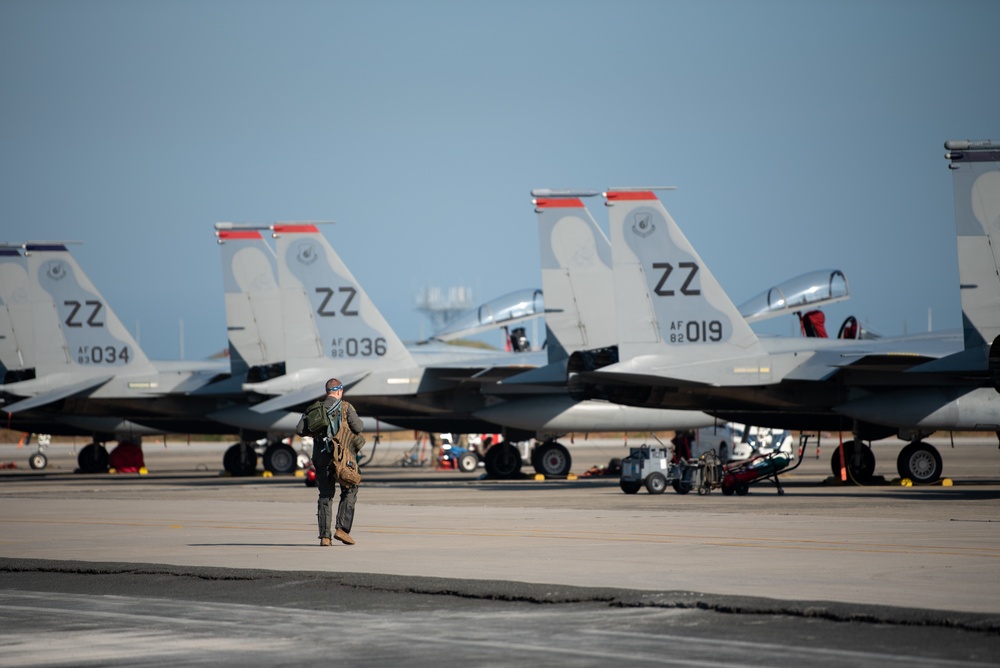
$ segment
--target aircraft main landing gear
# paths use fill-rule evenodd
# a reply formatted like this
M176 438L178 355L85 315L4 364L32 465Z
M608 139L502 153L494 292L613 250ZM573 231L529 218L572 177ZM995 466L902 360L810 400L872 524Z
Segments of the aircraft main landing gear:
M280 441L276 441L268 445L263 455L263 463L265 470L269 471L274 474L293 474L297 468L298 464L298 458L294 449L289 445ZM253 467L256 468L256 461Z
M851 440L843 443L843 448L849 480L861 484L867 484L872 481L876 462L874 454L868 445L859 441ZM831 468L834 478L840 480L841 470L841 447L835 447L831 459Z
M504 442L493 446L485 453L484 464L487 474L491 477L502 479L513 479L520 474L522 459L519 449L510 443Z
M109 469L109 454L104 445L94 442L82 448L78 456L78 461L79 471L83 473L106 473Z
M233 445L225 451L223 462L225 471L233 476L251 476L256 473L257 461L258 457L253 445L245 442L241 442Z
M901 478L907 478L916 483L929 484L937 481L941 478L942 468L942 458L936 448L925 442L917 440L904 447L897 459L897 470Z
M535 447L531 454L531 462L536 472L547 477L560 477L568 475L571 469L572 461L571 455L565 446L553 440L549 440Z

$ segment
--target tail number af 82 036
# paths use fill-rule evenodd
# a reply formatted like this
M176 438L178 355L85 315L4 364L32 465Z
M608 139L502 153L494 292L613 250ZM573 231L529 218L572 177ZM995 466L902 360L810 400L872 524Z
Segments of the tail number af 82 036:
M346 337L332 340L331 357L335 358L354 357L384 356L387 351L387 340L381 337L374 338L364 337L360 338Z

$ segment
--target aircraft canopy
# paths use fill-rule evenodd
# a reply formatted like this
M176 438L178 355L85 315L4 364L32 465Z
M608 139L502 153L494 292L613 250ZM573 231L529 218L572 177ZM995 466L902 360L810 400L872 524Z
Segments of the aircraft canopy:
M754 322L806 309L810 309L848 299L849 291L847 280L844 274L838 270L816 270L788 280L763 292L747 301L738 308L740 312L748 322Z

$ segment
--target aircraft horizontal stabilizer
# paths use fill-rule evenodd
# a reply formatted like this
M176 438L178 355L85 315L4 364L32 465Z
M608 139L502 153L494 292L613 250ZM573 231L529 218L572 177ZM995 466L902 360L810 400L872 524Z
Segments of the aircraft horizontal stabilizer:
M41 407L60 400L86 391L101 386L114 376L106 375L86 379L86 380L59 387L53 390L41 393L31 397L14 403L4 407L3 411L9 414ZM16 385L6 385L5 390L16 393Z
M295 406L311 402L321 398L324 396L322 387L316 386L311 386L292 392L274 397L252 406L251 410L256 413L263 414L275 411L287 410Z
M638 383L657 386L707 386L724 387L762 385L773 383L773 370L770 365L775 356L755 356L703 361L684 364L665 363L655 356L647 356L604 367L598 370L578 374L591 382L602 382L601 379L609 379L628 384Z

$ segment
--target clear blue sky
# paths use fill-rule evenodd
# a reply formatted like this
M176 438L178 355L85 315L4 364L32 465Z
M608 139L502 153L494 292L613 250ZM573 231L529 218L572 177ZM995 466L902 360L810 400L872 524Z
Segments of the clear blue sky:
M212 229L214 221L337 220L327 235L404 340L430 333L413 297L424 286L470 285L482 301L519 288L540 287L536 224L528 193L533 188L675 185L680 190L662 195L667 206L737 304L780 280L812 269L834 267L846 272L854 298L827 311L834 327L850 312L885 334L926 331L929 308L936 331L960 326L951 185L942 145L946 139L1000 139L1000 87L996 80L1000 3L994 0L678 1L331 2L64 0L6 0L0 4L0 241L81 239L76 255L127 327L138 327L146 354L163 360L179 356L178 321L184 320L186 359L205 357L226 346L220 260Z

